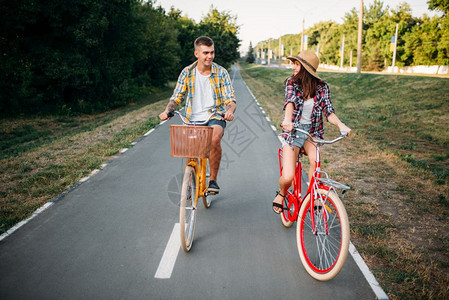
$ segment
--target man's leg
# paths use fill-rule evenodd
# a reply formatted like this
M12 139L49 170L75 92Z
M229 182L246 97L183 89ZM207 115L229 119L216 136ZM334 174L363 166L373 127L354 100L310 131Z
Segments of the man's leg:
M221 141L223 134L223 129L224 128L219 125L212 125L213 131L211 149L209 160L210 164L210 180L212 180L216 181L217 179L217 175L219 170L221 159L222 154Z

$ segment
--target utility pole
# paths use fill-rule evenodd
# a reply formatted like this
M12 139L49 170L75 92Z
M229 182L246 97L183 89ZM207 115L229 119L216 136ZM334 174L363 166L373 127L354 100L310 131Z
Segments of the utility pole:
M344 47L345 35L343 35L341 49L341 59L340 68L343 68L344 56Z
M268 54L267 64L269 67L270 63L271 56L270 53L271 55L270 50L270 44L271 40L269 40L268 43L268 51L267 55Z
M394 49L393 53L392 66L393 71L392 69L393 73L394 71L396 57L396 53L398 37L398 22L396 25L395 36Z
M362 35L363 19L363 0L360 0L359 22L358 27L358 38L357 57L357 73L361 73L361 63L362 58L361 57L362 39Z
M352 60L353 56L353 52L351 49L350 54L350 68L352 68Z
M279 56L279 67L281 67L282 61L282 48L281 50L282 46L281 37L279 39L279 48L278 52Z

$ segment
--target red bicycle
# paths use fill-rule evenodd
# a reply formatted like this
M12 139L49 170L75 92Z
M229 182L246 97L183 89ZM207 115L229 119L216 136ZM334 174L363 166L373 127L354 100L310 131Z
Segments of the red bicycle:
M284 208L281 214L281 219L284 227L291 227L297 220L297 229L296 234L298 251L302 264L310 275L317 280L324 281L334 278L342 268L347 258L350 236L348 217L342 201L338 195L337 189L342 189L342 199L345 193L350 187L330 179L327 173L321 170L320 153L320 147L326 144L332 144L344 138L347 134L343 133L333 140L316 139L307 132L300 129L295 129L305 134L316 144L316 159L314 175L310 180L307 191L302 198L301 183L301 177L302 171L301 158L303 154L299 154L296 164L295 174L292 186L284 199ZM282 175L282 159L283 151L281 147L278 152L281 177Z

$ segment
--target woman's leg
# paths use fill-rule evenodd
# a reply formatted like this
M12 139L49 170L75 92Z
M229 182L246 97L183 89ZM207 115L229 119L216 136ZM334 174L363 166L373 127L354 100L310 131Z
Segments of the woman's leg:
M283 159L282 164L283 166L282 175L279 180L279 193L274 200L275 203L282 204L283 202L283 197L280 195L286 195L288 189L291 185L295 174L296 161L299 153L299 148L295 146L293 150L291 146L287 145L283 147ZM279 212L282 210L278 207L274 207L275 212Z
M316 157L316 145L308 140L306 140L303 147L309 159L309 172L308 170L309 182L312 177L314 173L315 169Z

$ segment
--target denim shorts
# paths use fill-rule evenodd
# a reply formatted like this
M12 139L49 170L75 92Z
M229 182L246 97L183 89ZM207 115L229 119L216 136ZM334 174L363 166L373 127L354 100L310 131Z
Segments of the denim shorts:
M303 147L305 142L308 138L308 136L303 133L299 132L300 131L293 130L292 135L297 137L293 138L293 146L296 146L300 148ZM298 128L303 130L307 132L309 132L311 127L311 124L301 124Z
M215 125L219 125L220 126L223 128L223 132L226 127L226 121L222 120L215 119L211 119L207 124L207 126L211 127L211 126Z

